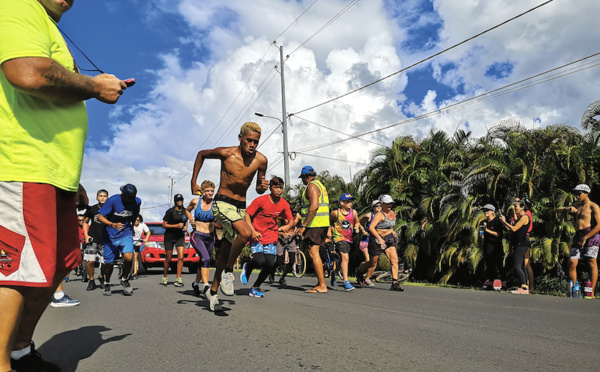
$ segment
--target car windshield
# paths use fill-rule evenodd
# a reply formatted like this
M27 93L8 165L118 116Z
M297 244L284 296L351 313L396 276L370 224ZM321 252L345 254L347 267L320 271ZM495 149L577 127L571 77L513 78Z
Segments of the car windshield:
M164 235L165 233L165 228L162 227L162 223L148 223L146 224L149 229L151 233L151 235ZM187 236L189 235L188 231L186 231L185 234Z
M151 225L149 224L147 225L151 233L151 235L164 235L165 231L165 228L162 227L162 225Z

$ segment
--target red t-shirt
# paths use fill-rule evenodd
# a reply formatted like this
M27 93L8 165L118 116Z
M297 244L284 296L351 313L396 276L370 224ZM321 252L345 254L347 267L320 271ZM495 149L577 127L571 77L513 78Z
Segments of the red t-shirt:
M264 244L269 244L277 242L278 238L278 228L277 219L280 215L288 221L294 219L288 202L281 197L277 204L275 204L270 200L270 195L264 195L255 199L245 211L252 217L252 225L257 232L261 233L262 237L259 239L259 243Z

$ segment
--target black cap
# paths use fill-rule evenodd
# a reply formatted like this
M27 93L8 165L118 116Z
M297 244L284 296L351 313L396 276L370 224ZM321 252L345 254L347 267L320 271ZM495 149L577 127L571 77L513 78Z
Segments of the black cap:
M184 197L180 194L176 194L174 197L174 201L176 202L180 200L183 201L184 199Z
M132 197L136 197L137 193L137 189L134 185L130 184L126 184L120 188L120 190L123 196Z

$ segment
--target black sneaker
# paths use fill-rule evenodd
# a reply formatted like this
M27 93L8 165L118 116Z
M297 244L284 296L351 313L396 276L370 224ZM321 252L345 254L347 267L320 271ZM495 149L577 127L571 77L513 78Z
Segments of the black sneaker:
M36 350L33 342L31 342L31 352L18 360L10 359L11 367L13 371L20 372L28 372L32 371L49 372L60 372L61 370L58 366L52 363L47 362L42 359L40 353Z
M131 296L133 292L133 289L130 284L128 280L121 280L120 283L123 287L125 297L126 296Z
M100 277L98 278L99 284L98 288L99 287L100 288L104 288L104 284L105 282L104 277Z
M196 297L200 297L200 290L199 285L198 285L194 282L191 283L195 298Z
M86 289L87 291L91 291L95 289L96 289L96 285L95 280L90 280L88 285Z
M110 296L112 295L110 285L111 284L107 283L105 285L104 283L104 288L103 295L106 296Z
M401 285L397 282L394 283L393 282L390 288L391 291L404 291L404 289L400 286Z
M274 274L270 274L269 277L269 284L273 284L275 277L274 279Z
M279 279L279 284L283 286L286 286L287 284L286 279L285 281L285 277L284 279L283 277Z
M357 269L355 274L356 278L356 281L359 286L364 286L364 274L360 273Z

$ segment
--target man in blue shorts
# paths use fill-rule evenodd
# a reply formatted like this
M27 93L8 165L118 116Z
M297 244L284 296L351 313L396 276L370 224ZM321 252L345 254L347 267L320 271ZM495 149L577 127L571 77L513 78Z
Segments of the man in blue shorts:
M104 264L102 267L102 272L105 279L104 290L103 294L107 296L111 295L110 279L113 269L116 256L121 252L123 256L123 275L119 284L123 285L124 295L128 296L132 295L133 290L128 280L129 273L131 272L132 262L134 253L133 236L133 227L136 219L140 212L141 200L136 197L137 193L136 187L131 184L127 184L121 187L121 194L110 197L98 212L98 220L107 226L103 236L104 248Z

